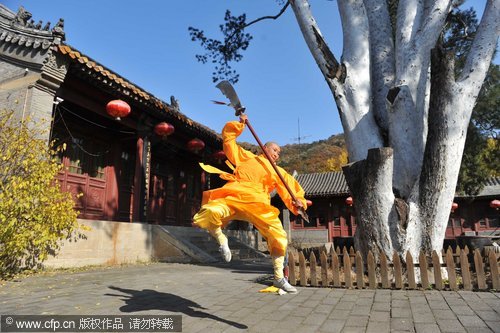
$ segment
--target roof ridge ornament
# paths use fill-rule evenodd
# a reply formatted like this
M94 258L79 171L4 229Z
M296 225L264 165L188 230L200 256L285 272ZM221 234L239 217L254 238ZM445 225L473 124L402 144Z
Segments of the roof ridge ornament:
M20 25L27 28L28 22L32 17L32 14L28 11L21 5L18 10L14 18L11 22L11 26L16 25L14 24Z
M60 42L65 40L64 23L64 19L62 18L60 18L58 22L55 25L52 30L53 35L55 36L55 40L54 41L56 44L60 44Z
M50 28L51 22L49 21L44 24L40 19L37 24L32 17L32 13L28 11L21 5L18 10L14 17L10 21L11 28L20 27L27 29L43 32L42 35L44 35L47 33L51 33L54 38L54 43L58 45L65 40L64 23L64 19L60 18L58 22L54 26L51 30Z

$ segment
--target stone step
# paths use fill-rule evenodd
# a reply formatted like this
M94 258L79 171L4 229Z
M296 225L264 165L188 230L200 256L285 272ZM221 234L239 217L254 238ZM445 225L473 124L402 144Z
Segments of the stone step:
M195 253L198 258L212 258L217 261L222 261L219 251L219 246L210 234L204 229L185 227L165 226L161 226L163 230L174 238L179 246L184 246L186 249L185 253ZM236 259L262 258L267 256L246 244L239 241L237 238L229 236L228 238L229 244L233 258Z

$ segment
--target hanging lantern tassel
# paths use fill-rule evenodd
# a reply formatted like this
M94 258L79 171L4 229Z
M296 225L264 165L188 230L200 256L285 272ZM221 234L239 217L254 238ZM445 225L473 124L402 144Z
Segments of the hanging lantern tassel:
M174 126L166 122L160 122L155 126L154 131L158 136L162 137L166 137L174 133L175 129Z
M125 117L129 115L131 111L131 106L130 108L129 104L122 100L117 99L119 100L113 100L109 102L106 106L106 112L112 117L119 121L123 117Z
M189 151L196 153L197 153L205 147L205 143L201 140L197 138L194 138L187 143L187 147Z

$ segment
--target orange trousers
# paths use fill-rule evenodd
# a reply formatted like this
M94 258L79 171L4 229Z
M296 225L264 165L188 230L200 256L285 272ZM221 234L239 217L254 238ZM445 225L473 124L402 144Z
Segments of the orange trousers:
M266 240L271 256L276 257L284 256L286 252L288 242L286 233L279 218L279 211L273 206L258 202L252 203L245 203L227 198L218 198L220 199L211 200L202 206L199 212L193 218L193 222L200 227L208 230L213 234L214 230L225 227L230 220L243 220L252 223Z

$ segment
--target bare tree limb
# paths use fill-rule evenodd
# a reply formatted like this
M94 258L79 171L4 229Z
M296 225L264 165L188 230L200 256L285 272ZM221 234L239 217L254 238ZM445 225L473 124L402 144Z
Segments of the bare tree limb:
M473 88L473 95L478 96L482 84L497 45L500 32L500 0L488 0L474 40L470 51L467 57L464 68L460 77L457 81L463 86L468 86ZM475 85L470 83L475 81Z
M417 30L421 27L422 21L422 14L424 5L422 0L400 0L397 9L397 14L395 38L395 46L399 56L400 54L404 59L404 55L408 53L408 50L411 46L411 42ZM404 66L404 62L400 61L397 62Z
M271 16L264 16L256 19L244 25L238 29L237 29L227 38L225 39L228 41L239 31L243 30L247 27L252 25L260 21L268 19L272 19L275 20L279 18L286 10L290 4L288 0L286 3L277 15Z
M341 75L337 75L339 63L324 41L319 28L311 12L310 5L307 0L290 0L298 23L307 45L315 61L318 65L325 78L330 80L334 77L341 77Z
M324 40L320 33L315 26L312 26L313 31L317 41L318 47L322 52L325 60L325 65L327 68L326 74L329 78L338 80L339 82L344 83L346 75L346 71L345 66L340 65L337 60Z
M429 10L429 14L426 18L413 45L416 49L424 49L427 53L434 47L437 40L442 31L444 25L447 17L450 12L452 8L452 0L437 0Z

